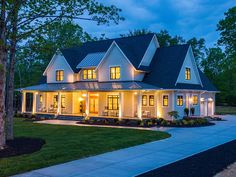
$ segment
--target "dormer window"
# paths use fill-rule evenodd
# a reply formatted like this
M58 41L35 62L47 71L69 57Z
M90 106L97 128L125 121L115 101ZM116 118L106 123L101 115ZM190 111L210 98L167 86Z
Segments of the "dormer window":
M186 68L185 71L185 78L186 80L190 80L191 76L191 72L190 68Z
M110 79L112 80L116 80L120 79L120 66L115 66L117 67L110 67Z
M63 81L64 79L64 71L62 70L57 70L56 73L56 81Z
M96 73L94 69L84 69L83 72L83 80L93 80L97 78L97 77Z

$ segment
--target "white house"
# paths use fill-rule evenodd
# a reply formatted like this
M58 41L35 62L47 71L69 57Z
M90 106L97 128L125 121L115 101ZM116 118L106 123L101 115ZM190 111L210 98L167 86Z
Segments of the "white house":
M195 108L195 115L200 116L213 115L215 111L215 94L217 90L197 67L193 54L192 49L190 45L179 45L168 47L160 47L155 33L137 36L113 39L84 43L81 47L77 47L58 50L43 73L44 81L38 85L22 88L22 113L31 112L35 114L70 115L79 116L83 113L90 116L102 116L126 118L160 117L169 119L168 112L173 111L178 111L180 116L184 117L184 108ZM33 104L31 109L26 110L26 98L27 94L33 94Z

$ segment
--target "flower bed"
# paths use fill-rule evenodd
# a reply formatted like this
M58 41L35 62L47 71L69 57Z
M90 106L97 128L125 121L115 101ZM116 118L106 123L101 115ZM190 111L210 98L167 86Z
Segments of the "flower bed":
M214 125L214 123L208 121L208 119L202 118L187 118L172 120L166 120L161 118L157 120L157 125L158 127L162 126L167 127L196 127L207 126Z
M88 117L83 120L77 122L77 124L82 124L97 125L101 125L118 126L136 127L153 127L157 125L157 119L145 119L141 120L135 119L127 119L109 118L92 117Z

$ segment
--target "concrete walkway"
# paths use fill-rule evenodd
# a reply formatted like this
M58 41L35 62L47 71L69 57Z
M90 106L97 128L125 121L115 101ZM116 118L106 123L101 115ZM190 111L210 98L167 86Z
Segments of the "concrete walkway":
M236 116L225 116L226 121L217 121L215 126L192 128L171 128L166 131L172 134L171 138L136 146L99 155L87 158L45 168L19 175L18 176L26 177L30 176L35 177L44 177L48 176L55 177L98 177L96 176L103 177L119 176L126 177L135 176L151 170L174 162L187 157L233 140L236 139Z

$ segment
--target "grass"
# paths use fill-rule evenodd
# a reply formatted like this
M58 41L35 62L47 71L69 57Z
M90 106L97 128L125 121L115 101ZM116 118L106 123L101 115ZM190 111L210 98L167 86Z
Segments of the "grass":
M142 130L126 129L107 128L89 127L67 126L57 125L48 125L36 124L16 118L14 124L14 131L16 137L37 137L46 140L46 143L40 151L31 154L12 157L8 158L4 158L0 159L0 176L7 176L16 174L32 170L78 159L119 149L124 148L157 140L170 137L170 135L166 133L162 132Z
M236 107L226 106L216 106L216 114L223 115L228 114L232 114L236 115Z

